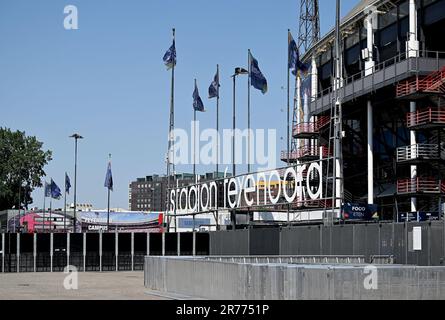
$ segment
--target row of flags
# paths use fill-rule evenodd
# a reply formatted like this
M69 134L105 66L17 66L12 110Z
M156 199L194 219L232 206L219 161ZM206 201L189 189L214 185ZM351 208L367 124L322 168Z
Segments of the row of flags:
M267 80L264 75L260 70L258 60L254 58L249 50L249 74L251 86L265 94L268 92L268 85ZM288 34L288 49L289 59L288 68L295 76L299 71L306 75L309 69L307 65L301 61L298 48L294 39L293 38L290 32ZM168 71L176 65L177 59L176 52L175 41L174 39L171 46L164 55L163 59ZM219 98L219 90L220 84L218 71L209 87L209 99L215 98ZM204 112L205 110L202 100L200 97L198 88L196 82L193 94L193 107L195 111Z
M54 180L51 177L50 183L49 183L45 181L44 184L44 196L50 198L58 200L62 197L62 193L61 190ZM111 167L111 160L108 164L104 186L105 187L109 189L111 191L113 191L113 181ZM65 191L68 195L70 192L71 184L70 179L67 173L65 173Z

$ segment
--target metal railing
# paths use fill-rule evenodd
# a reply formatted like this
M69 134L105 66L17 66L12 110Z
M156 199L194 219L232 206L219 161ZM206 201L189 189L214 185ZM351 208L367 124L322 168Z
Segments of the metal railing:
M310 255L298 255L296 256L218 256L197 258L202 260L223 262L228 263L257 264L365 264L365 256L359 255L342 255L338 256Z
M396 96L400 97L419 92L434 93L443 93L445 89L445 66L443 68L427 76L421 77L417 76L413 79L409 79L398 84L396 90Z
M438 109L429 108L425 110L420 110L413 112L407 113L407 126L408 128L416 126L435 123L436 124L441 124L445 125L445 109L440 108Z
M401 162L419 159L429 160L438 159L440 158L439 146L436 144L418 144L402 147L397 148L397 162Z
M424 193L436 193L434 194L444 193L445 189L445 185L444 182L435 178L417 178L415 179L402 179L397 181L397 193L400 194Z
M326 126L330 123L330 116L319 116L314 122L310 122L302 123L295 125L293 129L293 136L297 136L301 134L318 134L320 130L321 129Z
M441 68L441 60L445 60L445 52L436 51L418 50L418 57L409 57L406 52L402 52L393 57L382 62L374 65L373 67L365 69L359 72L342 79L342 84L338 90L342 92L344 98L344 90L347 85L362 80L367 77L372 77L372 84L374 85L375 82L374 77L375 73L382 70L384 71L387 67L400 63L409 59L417 59L421 58L436 59L437 69ZM319 99L327 95L334 93L337 89L333 86L331 86L317 93L316 98ZM410 72L418 72L418 63L417 61L415 70L407 70ZM331 83L334 83L334 79L335 78L331 77L332 80Z
M302 146L304 147L300 147L297 151L289 152L289 160L295 161L306 157L313 157L317 158L321 156L323 158L325 158L332 155L332 152L325 146L318 147L316 146ZM282 151L281 154L281 159L282 161L286 161L288 159L288 155L287 151Z

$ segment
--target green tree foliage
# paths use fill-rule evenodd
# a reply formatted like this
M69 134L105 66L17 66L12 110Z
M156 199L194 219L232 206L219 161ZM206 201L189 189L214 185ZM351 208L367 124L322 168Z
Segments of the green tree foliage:
M24 132L19 131L13 132L9 129L0 127L0 210L10 209L18 206L20 197L20 205L26 207L33 202L31 194L34 189L42 186L41 178L45 176L44 167L48 162L52 160L52 152L48 150L46 151L42 150L43 143L39 141L34 136L26 136Z

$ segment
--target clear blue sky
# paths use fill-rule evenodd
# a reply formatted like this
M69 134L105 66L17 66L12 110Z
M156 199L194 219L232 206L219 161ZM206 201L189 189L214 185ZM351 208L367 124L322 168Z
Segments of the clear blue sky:
M128 183L136 178L154 173L165 174L164 157L167 145L170 76L162 62L162 56L171 43L171 27L177 29L176 127L189 128L192 115L193 78L197 78L200 91L208 112L199 116L202 125L215 126L214 101L207 100L207 88L214 74L217 62L221 67L221 128L231 128L231 81L229 77L234 67L247 65L247 48L251 49L269 83L269 92L263 97L259 91L252 91L252 128L277 128L279 150L285 149L286 129L286 83L287 29L292 29L295 38L298 32L299 0L266 1L252 0L226 0L222 1L190 0L2 0L0 6L0 126L23 130L44 142L44 147L53 151L53 161L44 169L63 188L64 172L68 171L73 181L73 141L67 137L77 131L86 138L79 145L78 203L91 203L97 208L106 208L106 188L103 187L109 153L113 154L113 177L115 186L111 201L113 207L128 208ZM320 0L322 34L334 25L335 1ZM63 28L64 6L76 5L79 11L79 30L68 31ZM238 122L241 128L246 121L245 100L246 80L240 80L238 91ZM359 0L343 0L343 15L356 4ZM42 190L36 190L33 194L35 206L42 206ZM176 170L191 172L191 166L182 166ZM199 172L213 171L213 168L198 167ZM55 206L63 207L63 200L55 201ZM67 202L73 202L71 194Z

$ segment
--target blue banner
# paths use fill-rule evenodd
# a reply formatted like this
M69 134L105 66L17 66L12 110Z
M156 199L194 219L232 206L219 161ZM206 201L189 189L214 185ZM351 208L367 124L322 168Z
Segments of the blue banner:
M342 215L345 220L367 220L365 221L371 220L374 218L378 218L377 214L378 212L378 206L374 205L354 203L347 203L342 206Z

